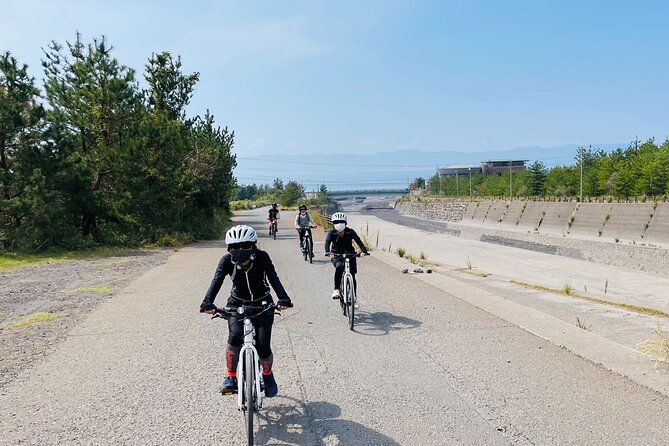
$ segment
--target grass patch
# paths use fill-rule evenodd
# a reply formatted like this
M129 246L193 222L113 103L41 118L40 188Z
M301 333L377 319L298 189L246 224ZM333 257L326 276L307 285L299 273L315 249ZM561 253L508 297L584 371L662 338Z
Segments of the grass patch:
M484 278L489 276L490 274L473 270L474 269L462 268L457 268L454 270L458 271Z
M361 239L363 243L363 244L368 252L371 252L373 249L371 242L367 236L362 234Z
M122 259L120 260L111 260L100 265L99 268L104 268L108 267L115 266L125 265L138 262L138 260L136 259Z
M142 251L139 249L133 249L125 247L99 247L97 248L78 251L55 251L36 254L19 254L13 253L0 255L0 270L7 270L40 265L46 263L56 263L77 260L92 260L132 252Z
M396 252L397 255L401 258L405 257L406 251L404 248L400 247L399 247Z
M641 342L636 346L636 350L642 354L649 357L656 362L655 366L665 365L669 364L669 337L658 327L655 331L655 336L648 340Z
M55 319L66 316L65 312L63 313L35 312L9 324L10 327L21 328L25 328L37 324L48 322Z
M573 287L569 281L565 281L565 283L562 289L561 288L561 292L567 295L569 295L573 293L574 292L574 288Z
M587 325L586 324L584 320L581 320L578 316L576 319L576 325L577 327L587 331L591 331L591 327Z
M111 286L93 286L91 287L85 287L79 288L75 290L77 293L96 294L112 294L112 290Z
M511 283L525 287L547 292L569 296L596 303L623 309L641 314L666 318L669 319L669 313L659 310L647 307L610 301L589 296L585 296L572 291L567 293L562 289L554 289L540 285L536 285L514 280L510 280Z

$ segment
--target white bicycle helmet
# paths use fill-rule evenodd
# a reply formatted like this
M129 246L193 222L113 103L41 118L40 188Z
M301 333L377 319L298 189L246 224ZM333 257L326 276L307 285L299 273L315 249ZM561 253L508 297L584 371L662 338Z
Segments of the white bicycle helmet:
M251 227L246 225L238 225L229 229L226 234L225 241L226 245L236 244L246 242L257 242L257 234L255 230Z
M335 212L331 217L331 222L333 223L338 222L342 222L346 223L347 221L347 215L342 212Z

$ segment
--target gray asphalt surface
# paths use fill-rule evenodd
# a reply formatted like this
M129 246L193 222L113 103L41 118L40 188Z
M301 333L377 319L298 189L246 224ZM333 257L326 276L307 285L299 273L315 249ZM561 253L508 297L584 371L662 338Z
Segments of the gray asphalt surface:
M277 241L262 237L259 246L269 252L295 307L276 319L273 335L275 370L280 389L278 398L264 400L257 444L336 445L501 445L509 444L636 445L665 445L669 436L668 398L596 365L469 304L425 282L403 274L372 257L359 260L359 287L361 301L356 332L350 332L336 302L331 300L333 267L323 256L322 242L317 241L314 265L302 261L295 232L288 226L293 217L284 213ZM205 445L244 445L243 420L232 398L219 396L215 390L224 376L224 354L228 325L196 313L224 247L222 242L186 247L133 283L121 295L100 305L51 355L4 388L0 400L0 444ZM236 220L261 228L264 220L264 209L241 214ZM217 302L222 304L230 287L226 281Z

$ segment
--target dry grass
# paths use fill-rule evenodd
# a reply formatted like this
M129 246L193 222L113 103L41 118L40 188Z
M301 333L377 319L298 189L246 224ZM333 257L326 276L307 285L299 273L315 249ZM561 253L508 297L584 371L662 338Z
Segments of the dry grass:
M591 327L587 325L586 324L584 320L581 320L578 316L576 319L576 326L579 328L589 331L591 330Z
M36 312L26 316L20 319L9 324L10 327L21 328L26 328L33 325L47 322L67 315L63 313Z
M596 303L623 309L633 312L647 315L661 317L669 319L669 313L659 310L647 307L610 301L589 296L586 296L573 292L573 290L568 293L563 289L554 289L540 285L536 285L514 280L510 280L511 283L525 287L547 292L564 295Z
M636 350L656 362L655 366L657 368L661 366L665 367L669 365L669 337L658 327L655 331L655 336L648 340L641 342L636 346Z
M464 268L456 268L455 271L463 272L469 274L484 278L489 276L490 274L473 270L474 269Z
M112 294L112 290L111 286L106 286L102 285L100 286L85 287L79 288L75 291L79 293L102 294Z

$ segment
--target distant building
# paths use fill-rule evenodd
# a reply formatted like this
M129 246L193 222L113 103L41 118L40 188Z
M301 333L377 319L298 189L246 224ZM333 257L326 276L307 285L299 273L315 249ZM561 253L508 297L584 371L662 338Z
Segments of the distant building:
M485 175L501 174L506 172L510 170L515 171L523 171L527 169L525 165L528 160L489 160L481 162L482 173Z
M452 165L454 166L441 167L437 169L437 174L441 177L448 177L452 175L469 175L470 172L474 174L477 173L481 173L482 169L481 165Z
M468 175L471 173L481 173L484 175L502 174L510 170L515 171L522 171L526 170L526 162L529 160L488 160L476 165L455 165L437 168L437 174L439 177L446 178L457 175Z

